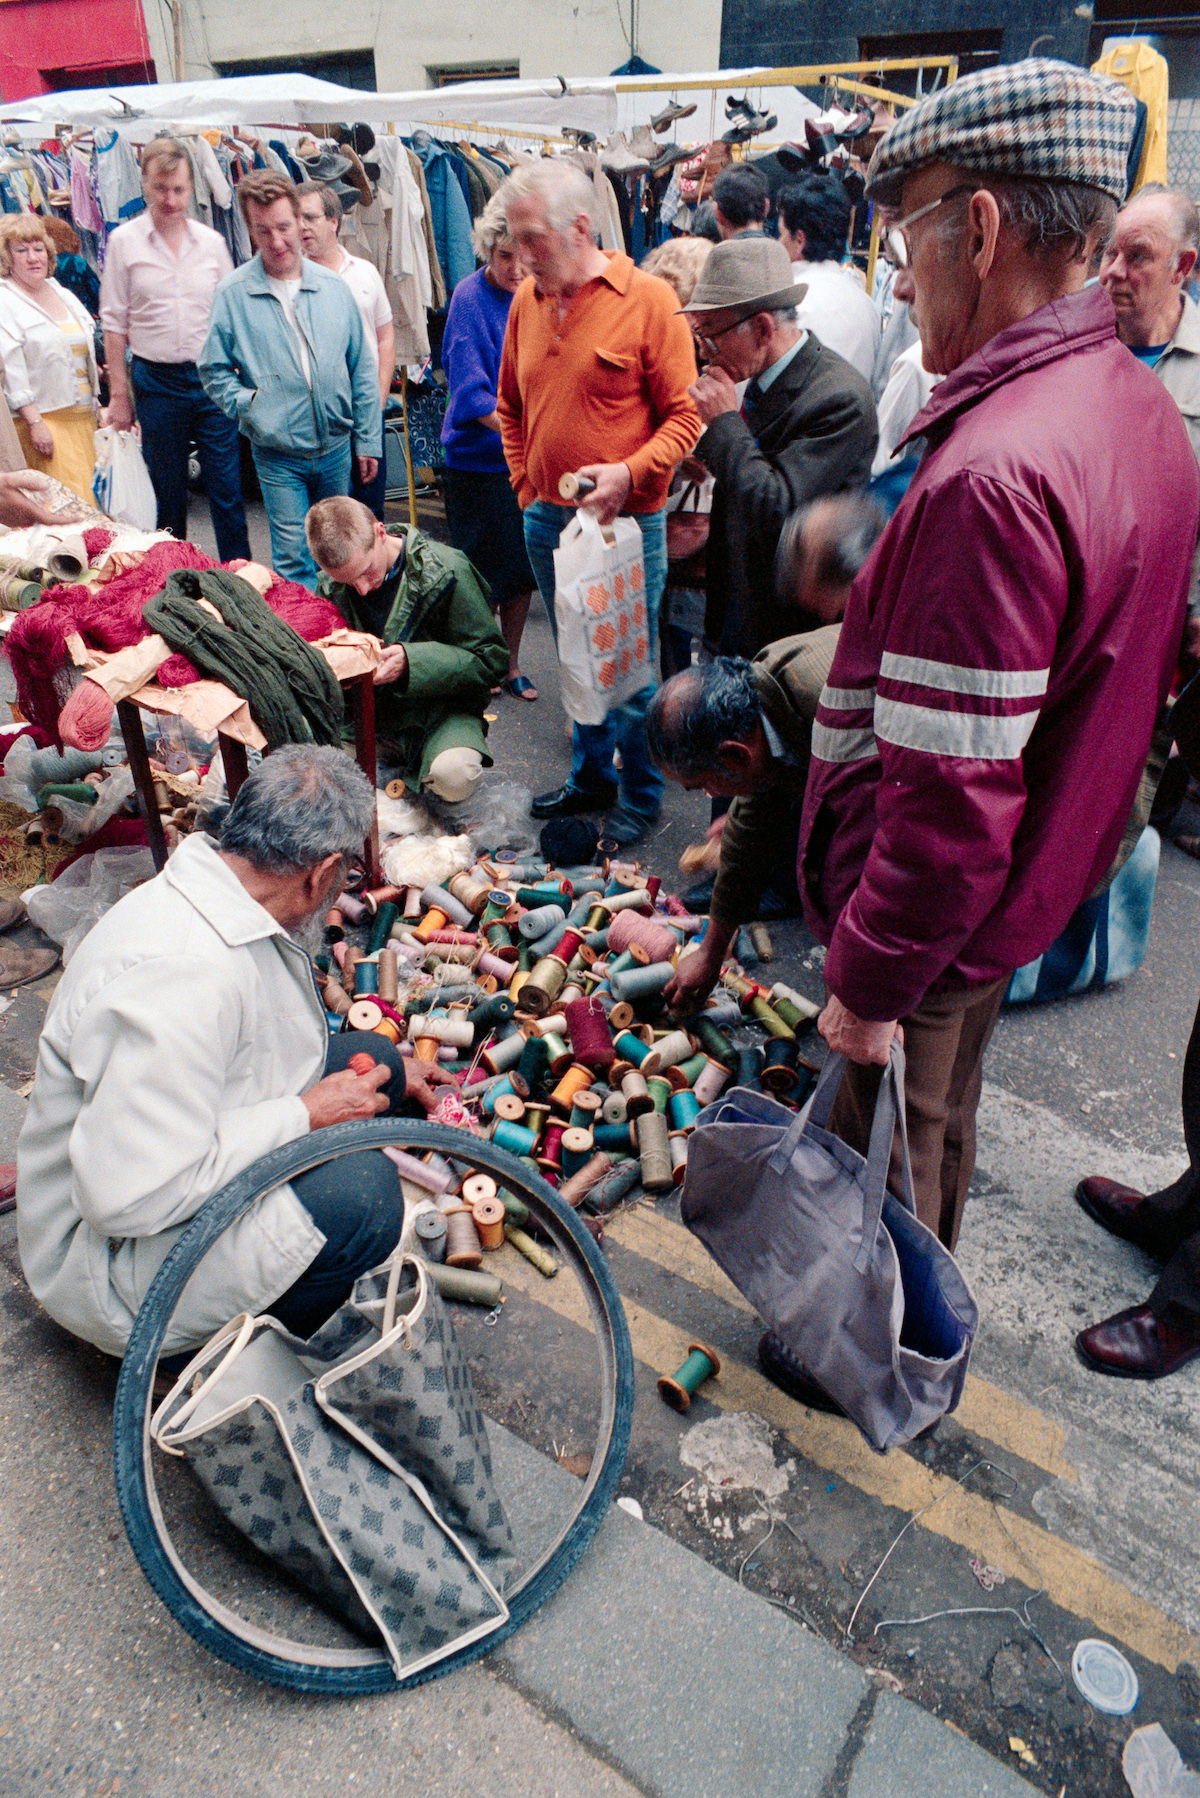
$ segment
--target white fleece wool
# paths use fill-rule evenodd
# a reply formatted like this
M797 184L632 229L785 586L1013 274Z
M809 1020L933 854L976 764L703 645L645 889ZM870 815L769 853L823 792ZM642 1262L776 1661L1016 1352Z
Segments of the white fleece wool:
M475 857L469 836L464 835L455 837L433 836L406 836L389 843L382 851L383 870L388 882L398 886L423 888L427 885L443 883L454 874L469 869Z

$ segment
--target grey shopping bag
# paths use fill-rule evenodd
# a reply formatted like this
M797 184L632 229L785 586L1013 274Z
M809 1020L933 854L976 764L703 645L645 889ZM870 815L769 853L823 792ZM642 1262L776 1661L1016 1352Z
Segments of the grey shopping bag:
M152 1419L152 1437L163 1451L185 1456L210 1497L237 1528L360 1633L382 1640L398 1677L408 1677L497 1628L509 1617L502 1587L517 1569L509 1526L493 1482L486 1428L468 1368L439 1295L418 1259L397 1254L357 1282L350 1300L307 1342L294 1338L270 1316L235 1318L192 1360Z
M882 1081L866 1160L828 1130L829 1116L845 1064L839 1055L829 1055L808 1108L800 1114L751 1089L735 1089L701 1113L691 1139L682 1199L682 1218L813 1379L838 1402L879 1452L912 1439L959 1403L978 1315L974 1298L952 1255L915 1216L904 1116L902 1050L896 1043ZM890 1151L898 1117L903 1148L903 1202L885 1189Z

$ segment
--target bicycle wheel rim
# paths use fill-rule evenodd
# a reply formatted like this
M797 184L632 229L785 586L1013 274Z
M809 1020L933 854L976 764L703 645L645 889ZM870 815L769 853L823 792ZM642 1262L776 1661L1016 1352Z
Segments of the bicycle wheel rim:
M121 1514L135 1556L152 1587L179 1624L211 1653L246 1672L289 1689L346 1696L412 1687L464 1665L505 1640L557 1590L599 1528L619 1481L629 1440L633 1403L633 1358L623 1307L606 1261L587 1231L546 1182L489 1142L442 1125L391 1118L333 1126L270 1152L215 1194L192 1221L159 1269L134 1322L118 1382L114 1408L114 1471ZM387 1145L431 1149L486 1170L528 1205L532 1217L573 1269L588 1304L600 1359L601 1398L596 1450L577 1505L561 1531L508 1593L509 1617L497 1630L414 1675L399 1679L381 1649L303 1646L250 1623L210 1594L183 1562L170 1536L155 1485L149 1425L154 1372L172 1315L190 1277L215 1241L266 1192L333 1158Z

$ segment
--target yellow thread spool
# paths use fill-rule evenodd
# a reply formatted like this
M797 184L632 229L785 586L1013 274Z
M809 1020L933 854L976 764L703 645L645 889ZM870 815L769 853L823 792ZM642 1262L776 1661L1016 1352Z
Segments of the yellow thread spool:
M423 943L428 943L432 933L447 926L449 922L448 914L436 907L431 907L426 913L414 930L413 935Z
M414 1058L429 1063L437 1062L440 1045L439 1039L435 1037L422 1036L415 1039L414 1044Z
M524 1231L510 1224L505 1226L505 1237L545 1278L552 1278L558 1273L558 1263L531 1237Z
M394 1045L398 1046L402 1038L402 1033L400 1029L392 1019L385 1017L373 1028L373 1033L378 1034Z
M578 1063L572 1063L553 1090L550 1096L552 1106L568 1115L575 1096L591 1087L593 1083L592 1071Z

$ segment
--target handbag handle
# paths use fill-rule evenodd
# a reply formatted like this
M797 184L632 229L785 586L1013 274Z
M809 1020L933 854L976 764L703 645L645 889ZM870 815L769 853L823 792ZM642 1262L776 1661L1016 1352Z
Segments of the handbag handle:
M393 1255L385 1295L380 1330L382 1336L388 1336L396 1325L396 1306L398 1298L400 1278L406 1261L413 1261L417 1275L417 1303L422 1298L428 1277L423 1266L418 1258L404 1255L397 1250ZM400 1320L406 1326L410 1325L407 1315Z
M613 548L616 543L616 535L610 526L603 526L593 511L578 508L574 516L585 533L598 535L607 548Z
M212 1387L226 1373L243 1351L254 1331L257 1319L247 1311L232 1319L208 1344L206 1352L222 1348L224 1351L209 1372L169 1420L171 1428L177 1429L186 1422ZM157 1445L163 1452L182 1457L184 1451L162 1441L156 1427L152 1431ZM187 1378L187 1369L181 1377Z

